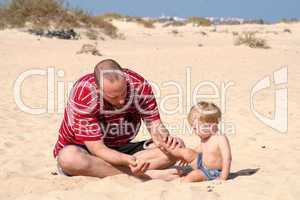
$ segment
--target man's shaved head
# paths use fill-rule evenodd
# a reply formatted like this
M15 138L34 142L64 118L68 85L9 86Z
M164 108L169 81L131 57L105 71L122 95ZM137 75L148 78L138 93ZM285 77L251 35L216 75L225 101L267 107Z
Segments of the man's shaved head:
M107 59L98 63L95 67L94 71L95 81L100 93L103 98L114 106L118 108L119 108L123 107L125 103L125 99L127 95L127 84L125 76L123 72L123 70L117 62L111 59Z
M119 64L114 60L110 59L107 59L103 60L96 65L94 69L95 83L96 81L97 86L100 86L100 81L102 81L102 78L107 79L111 82L120 81L118 80L125 78L121 75L123 74L123 70Z

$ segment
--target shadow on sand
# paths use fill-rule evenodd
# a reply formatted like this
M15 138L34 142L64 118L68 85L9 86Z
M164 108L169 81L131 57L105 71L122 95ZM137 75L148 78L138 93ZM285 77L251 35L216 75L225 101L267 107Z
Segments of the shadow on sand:
M257 168L253 169L249 168L247 169L239 170L239 171L231 173L229 177L229 179L234 179L240 176L250 176L254 174L261 169L259 168Z

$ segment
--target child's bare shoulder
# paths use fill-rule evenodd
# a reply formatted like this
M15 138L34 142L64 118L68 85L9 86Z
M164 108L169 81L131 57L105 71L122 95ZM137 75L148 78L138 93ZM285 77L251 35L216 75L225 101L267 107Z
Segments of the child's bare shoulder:
M217 140L219 145L229 145L229 141L227 136L225 135L227 134L219 134L215 136L217 137L216 138Z
M200 144L195 147L194 148L195 151L199 153L202 152L202 145Z
M216 134L216 136L218 139L219 140L228 140L228 136L227 138L226 133L221 133L223 134L218 133L220 134Z
M223 134L214 134L214 135L210 137L210 141L211 140L218 142L221 141L228 140L227 136Z

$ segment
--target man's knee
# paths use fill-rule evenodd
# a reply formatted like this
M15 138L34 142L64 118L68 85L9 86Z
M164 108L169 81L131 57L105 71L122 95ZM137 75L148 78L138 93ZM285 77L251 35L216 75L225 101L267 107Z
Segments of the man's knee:
M81 150L80 147L72 146L74 145L70 145L68 146L63 148L60 152L58 156L58 162L59 166L63 169L64 172L70 173L74 173L80 172L86 170L90 167L90 161L89 161L87 153L83 152L85 150Z

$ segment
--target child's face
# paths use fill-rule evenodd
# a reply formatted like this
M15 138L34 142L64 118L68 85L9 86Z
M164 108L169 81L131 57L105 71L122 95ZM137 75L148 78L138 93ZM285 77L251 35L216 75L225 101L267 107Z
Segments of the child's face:
M207 123L201 122L197 120L192 124L193 132L197 135L202 139L207 139L213 135L218 131L218 127L216 123Z

